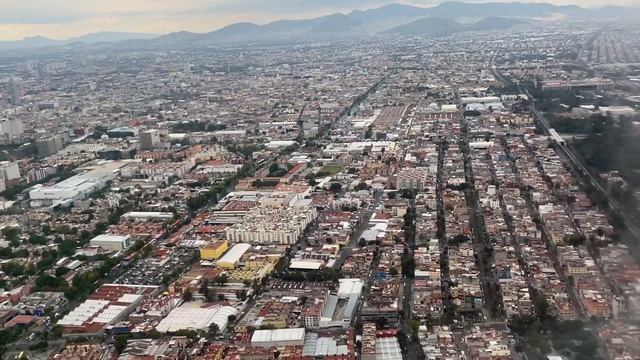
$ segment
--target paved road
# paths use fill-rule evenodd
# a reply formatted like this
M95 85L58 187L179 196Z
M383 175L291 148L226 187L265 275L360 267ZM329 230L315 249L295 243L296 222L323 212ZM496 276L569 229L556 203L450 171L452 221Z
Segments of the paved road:
M354 231L350 239L348 244L344 247L339 256L336 260L333 265L333 269L341 269L342 266L347 257L349 256L354 248L358 247L358 242L362 236L363 232L368 229L370 220L375 212L375 208L382 202L383 192L376 192L374 196L374 201L370 204L368 208L364 214L358 226Z
M492 290L498 282L495 273L492 269L493 261L493 255L487 256L485 249L493 247L487 235L482 209L479 203L478 195L475 189L475 181L473 170L466 123L463 122L463 130L461 142L461 149L464 155L465 175L467 185L466 196L470 221L472 226L474 251L480 274L482 290L485 302L484 307L487 311L483 314L491 320L499 320L503 318L503 310L501 294L497 293Z
M622 220L626 228L634 237L636 241L640 238L640 229L635 222L627 213L617 200L613 199L602 185L590 172L578 157L564 144L556 144L561 151L568 159L572 168L595 189L600 192L607 199L610 210ZM495 64L495 60L501 48L500 45L495 51L489 66L492 73L496 78L506 84L511 83L498 72ZM533 106L529 108L535 116L537 121L542 127L547 135L549 134L549 126L546 119L540 111ZM526 94L533 101L535 99L527 89Z
M633 220L626 213L618 201L612 198L601 184L590 172L578 157L574 155L572 151L564 144L556 144L561 151L570 161L571 165L578 174L582 176L591 186L604 195L607 200L610 210L622 219L626 229L634 236L636 240L640 238L640 231ZM531 106L531 111L534 113L535 117L548 135L549 127L545 118L534 106Z
M438 144L438 160L436 182L437 228L438 232L439 248L441 252L440 258L441 270L441 279L443 299L443 315L451 310L452 302L452 297L450 289L450 273L448 253L449 248L447 238L443 197L445 188L444 180L444 161L446 150L449 146L446 142Z
M413 295L413 278L409 278L403 275L403 298L401 299L403 306L403 311L400 323L400 328L407 338L406 346L407 345L406 353L407 359L414 360L424 359L424 354L418 338L413 333L411 326ZM413 257L415 248L415 219L412 224L413 228L413 236L405 239L405 251L408 256ZM414 196L410 200L410 207L415 210L416 205Z

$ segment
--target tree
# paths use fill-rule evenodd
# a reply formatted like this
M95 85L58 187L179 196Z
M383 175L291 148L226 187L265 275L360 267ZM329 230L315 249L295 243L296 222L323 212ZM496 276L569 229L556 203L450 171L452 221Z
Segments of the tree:
M413 278L415 270L415 261L414 257L406 255L401 256L401 262L402 270L406 277L411 278Z
M228 323L233 324L237 319L236 315L232 314L228 316Z
M213 281L218 285L222 286L226 284L228 282L229 278L226 274L222 274L224 275L219 275L214 278Z
M387 318L381 316L381 317L376 318L375 321L376 324L379 329L385 328L388 322Z
M355 190L359 190L357 191L363 190L367 190L368 188L368 184L367 186L366 182L360 182L355 186Z
M335 193L339 193L342 189L342 185L339 183L333 182L335 183L331 183L329 190Z
M42 227L42 233L46 236L51 235L52 233L51 226L50 228L49 224L43 224Z
M92 237L92 233L87 230L82 230L79 235L79 237L80 241L84 244L88 242Z
M420 321L416 319L412 319L411 321L410 319L410 326L414 334L418 334L419 329L420 325Z
M117 335L115 338L115 347L118 354L122 354L126 348L129 337L128 335Z
M453 237L450 242L453 245L460 245L458 244L469 242L470 240L468 236L462 234L458 234Z
M394 276L398 275L398 270L396 268L392 268L389 270L389 274L392 276Z
M583 245L586 239L583 235L579 234L573 234L569 235L565 235L563 239L564 242L568 245L575 246Z
M46 237L35 234L31 234L29 238L29 243L33 245L45 245L49 242L48 241Z
M20 228L11 227L7 227L7 228L2 229L2 234L5 238L6 240L10 242L14 242L19 241Z
M6 263L2 264L1 268L4 273L12 277L18 277L23 275L25 270L25 266L22 264L16 261L11 261Z
M192 294L191 290L188 289L183 292L183 301L185 302L189 302L193 300L193 292Z
M63 267L58 267L57 269L56 267L55 273L56 277L60 277L64 275L71 270L67 269L69 268Z
M213 322L209 325L208 332L209 336L212 338L214 338L219 335L220 331L219 326L214 322Z
M280 168L278 163L272 163L269 168L269 173L271 174L277 172Z
M537 295L534 299L534 306L537 315L540 320L540 321L544 322L550 320L552 317L549 312L549 310L550 306L548 302L543 296L539 295Z
M77 244L75 241L69 240L65 240L59 244L58 247L58 252L63 256L70 256L74 254L76 249L77 249Z
M240 290L236 291L236 297L241 301L245 301L247 297L247 291L245 290Z
M369 126L366 131L364 135L364 138L367 139L371 139L373 134L373 127L371 126Z
M100 223L96 223L93 234L95 236L99 235L105 232L107 229L109 225L105 222L98 222Z
M367 245L367 243L365 239L364 238L360 238L358 242L358 246L363 247Z

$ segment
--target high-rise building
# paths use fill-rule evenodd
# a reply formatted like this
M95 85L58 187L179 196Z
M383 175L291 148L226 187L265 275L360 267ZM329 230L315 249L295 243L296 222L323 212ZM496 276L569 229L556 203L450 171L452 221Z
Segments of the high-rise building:
M57 135L46 138L36 139L36 148L39 156L44 157L52 155L56 153L64 147L64 143L65 139L60 135Z
M152 150L160 145L161 141L160 134L158 130L149 130L141 133L139 137L140 145L140 150Z
M19 168L18 163L14 162L4 161L0 163L0 178L6 181L8 181L20 178L20 172Z
M24 133L24 129L22 121L19 119L0 119L0 136L14 137L18 137Z
M22 86L20 82L20 81L15 78L11 78L9 84L9 96L10 100L13 105L21 105L22 99Z

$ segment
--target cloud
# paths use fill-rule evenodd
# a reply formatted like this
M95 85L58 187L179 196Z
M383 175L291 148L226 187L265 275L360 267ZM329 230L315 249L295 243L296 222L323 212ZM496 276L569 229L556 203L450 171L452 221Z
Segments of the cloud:
M372 8L386 4L400 2L426 6L441 2L443 0L0 0L0 40L15 40L26 36L41 35L53 38L61 39L99 31L116 31L162 33L184 30L199 32L208 32L228 24L240 21L248 21L263 23L279 19L307 18L337 12L346 12L356 9ZM577 3L583 6L592 6L605 4L605 0L547 0L556 4ZM639 4L640 0L622 0L615 3L619 5ZM497 1L495 0L470 0L474 1Z

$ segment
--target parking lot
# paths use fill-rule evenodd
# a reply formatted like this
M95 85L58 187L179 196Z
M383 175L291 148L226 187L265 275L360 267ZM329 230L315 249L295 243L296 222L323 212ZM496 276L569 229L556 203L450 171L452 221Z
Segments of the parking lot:
M175 269L179 269L190 262L194 257L195 253L193 249L181 248L175 248L171 253L161 257L150 257L139 260L132 268L117 279L114 283L121 284L154 285L162 285L164 276L172 273Z

